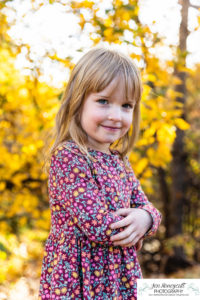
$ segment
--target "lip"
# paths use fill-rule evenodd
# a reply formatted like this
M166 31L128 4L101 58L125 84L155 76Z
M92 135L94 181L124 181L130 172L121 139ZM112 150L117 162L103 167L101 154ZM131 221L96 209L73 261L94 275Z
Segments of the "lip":
M122 129L119 127L114 127L101 125L102 127L108 130L112 131L116 131Z

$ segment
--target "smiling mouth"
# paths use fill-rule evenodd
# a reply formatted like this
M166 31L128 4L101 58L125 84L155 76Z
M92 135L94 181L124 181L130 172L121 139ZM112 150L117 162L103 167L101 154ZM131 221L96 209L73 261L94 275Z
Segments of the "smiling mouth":
M100 125L103 127L109 130L118 130L122 128L118 127L115 127Z

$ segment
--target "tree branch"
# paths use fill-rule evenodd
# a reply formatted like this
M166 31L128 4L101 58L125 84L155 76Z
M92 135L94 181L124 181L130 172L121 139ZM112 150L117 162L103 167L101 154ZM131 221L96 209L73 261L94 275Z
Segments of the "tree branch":
M200 6L191 4L188 6L196 9L200 9Z

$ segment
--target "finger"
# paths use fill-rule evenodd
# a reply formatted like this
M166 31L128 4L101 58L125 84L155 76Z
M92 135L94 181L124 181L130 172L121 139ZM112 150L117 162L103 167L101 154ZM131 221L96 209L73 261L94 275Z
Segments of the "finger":
M136 246L136 251L138 251L142 248L143 242L143 240L140 240L136 243L135 248Z
M142 248L143 244L143 239L138 240L135 244L135 241L132 242L125 245L122 246L124 247L131 247L135 245L135 250L138 251Z
M126 215L130 213L131 211L132 213L132 209L130 208L122 208L118 209L115 213L118 215Z
M134 246L134 243L130 243L128 244L121 246L123 247L130 247Z
M131 242L131 243L126 244L121 247L132 247L136 245L135 242ZM137 250L136 249L136 251L137 251Z
M124 240L124 239L129 237L131 235L132 231L129 227L128 231L126 230L123 231L117 234L110 237L111 242L112 241L115 241Z
M135 225L130 224L130 225L126 227L127 228L122 231L110 237L110 240L113 241L120 240L124 239L128 237L135 232L136 235L137 233L137 231L135 227L133 226Z
M130 244L132 244L132 245L136 243L138 239L137 235L134 233L128 236L129 237L122 239L124 240L117 240L113 243L115 247L117 245L118 245L122 246Z
M112 229L114 229L127 226L131 224L132 223L132 219L128 216L127 217L117 222L111 224L110 227Z
M133 239L132 243L128 244L128 246L135 246L137 249L137 245L139 241L139 237L136 233L136 236L134 240Z

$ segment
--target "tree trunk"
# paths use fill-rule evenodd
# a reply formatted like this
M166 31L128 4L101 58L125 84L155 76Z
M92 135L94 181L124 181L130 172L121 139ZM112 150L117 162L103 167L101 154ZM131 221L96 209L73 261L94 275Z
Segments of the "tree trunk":
M171 187L170 215L170 219L168 231L169 237L183 234L183 222L184 206L187 201L187 190L188 186L187 179L187 154L185 148L184 142L184 138L185 134L183 130L177 129L176 134L176 138L173 146L172 155L173 157L171 165L172 186ZM188 18L189 0L182 0L181 22L180 26L179 35L178 60L177 66L175 70L175 75L181 79L182 83L176 86L176 91L183 94L177 97L177 101L183 103L183 113L181 117L185 120L185 105L187 97L186 82L186 72L179 69L179 66L185 67L186 61L186 43L189 32L188 31ZM174 254L167 262L165 272L170 273L175 271L179 268L183 268L191 265L187 261L185 256L183 247L179 245L174 246Z
M186 202L187 184L187 153L185 152L184 141L184 131L177 128L176 134L176 138L173 146L172 155L173 156L171 168L172 182L172 198L170 210L171 220L169 230L169 235L172 236L179 234L182 234L183 212L183 207ZM183 104L183 113L182 118L185 119L185 114L184 109L187 95L186 86L186 72L179 71L179 65L184 68L186 57L186 42L188 35L187 22L188 24L188 16L189 0L183 0L182 3L182 10L181 14L182 16L182 20L180 25L179 36L179 41L180 57L177 68L175 71L175 75L181 79L182 83L177 86L175 90L183 94L176 99Z
M170 217L170 211L169 207L170 199L170 194L166 178L166 172L162 167L158 168L158 175L160 190L161 198L163 202L164 221L165 229L166 227L165 236L166 239L169 238Z

